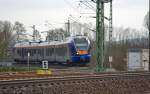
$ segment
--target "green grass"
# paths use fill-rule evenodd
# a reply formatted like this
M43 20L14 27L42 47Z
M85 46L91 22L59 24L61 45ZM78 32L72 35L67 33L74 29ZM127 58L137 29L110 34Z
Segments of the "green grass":
M0 72L19 72L28 71L28 68L26 67L19 67L9 66L11 67L5 66L0 66ZM30 67L29 71L34 71L39 69L41 68L34 67Z

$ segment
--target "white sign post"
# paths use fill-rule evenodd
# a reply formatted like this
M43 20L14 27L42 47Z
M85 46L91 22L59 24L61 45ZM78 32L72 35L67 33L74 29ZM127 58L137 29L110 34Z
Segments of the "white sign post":
M42 61L42 68L44 69L48 69L48 61Z
M28 60L27 60L28 72L30 69L29 60L30 56L30 52L28 52Z
M109 56L110 68L112 68L112 64L113 58L112 56Z

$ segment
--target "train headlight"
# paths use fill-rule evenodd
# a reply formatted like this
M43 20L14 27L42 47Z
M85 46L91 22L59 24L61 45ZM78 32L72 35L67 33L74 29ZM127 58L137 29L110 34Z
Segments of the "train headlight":
M78 55L80 53L77 52L76 54Z

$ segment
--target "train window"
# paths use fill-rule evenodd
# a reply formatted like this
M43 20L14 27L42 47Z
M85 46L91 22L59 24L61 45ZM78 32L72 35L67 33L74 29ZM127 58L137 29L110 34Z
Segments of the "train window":
M24 55L27 56L27 49L24 49Z
M42 48L38 48L40 49L36 49L39 51L36 53L43 57L44 55L44 49Z
M38 54L40 55L41 54L41 50L39 48L38 50Z
M33 56L33 50L31 48L30 50L29 53L30 51L30 56Z
M24 49L20 48L20 56L23 56L23 50Z
M20 56L22 56L22 49L20 48L18 49L17 50L17 54Z
M31 49L31 56L34 56L34 49Z
M44 50L45 49L41 48L41 55L43 58L44 54Z
M24 56L24 48L22 48L22 56Z
M46 50L46 56L48 56L48 51L47 53L48 49L47 47Z
M25 51L24 52L26 53L24 53L26 57L27 56L28 56L29 49L25 49Z
M25 49L23 49L23 56L25 56Z
M36 49L33 49L33 57L36 53Z
M17 54L19 54L19 49L17 49Z
M17 49L17 53L19 56L19 49Z
M33 56L33 49L30 49L29 53L30 51L30 56Z
M62 46L58 47L60 48L56 48L56 54L59 56L65 56L67 53L67 48Z
M22 51L24 56L28 56L28 53L30 53L30 56L33 56L33 50L31 49L23 49L23 51Z
M77 49L80 50L87 50L88 48L88 41L84 38L75 38L74 41Z
M52 56L52 55L54 52L54 48L46 48L46 56Z

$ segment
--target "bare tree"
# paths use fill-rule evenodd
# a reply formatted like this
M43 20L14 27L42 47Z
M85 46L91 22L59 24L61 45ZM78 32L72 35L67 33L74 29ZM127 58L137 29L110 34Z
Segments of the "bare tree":
M66 37L68 37L67 32L64 32L66 31L61 28L56 28L58 29L50 30L49 29L48 35L47 33L46 40L49 41L58 40L62 40Z
M12 27L13 27L11 23L8 21L0 21L0 57L6 57L7 55L8 50L11 42L12 42L13 38L13 35L12 30L13 32Z
M149 27L149 12L148 12L145 17L144 20L144 25L150 32Z
M17 39L17 41L22 40L24 40L26 37L24 33L26 32L25 28L23 24L17 21L16 21L14 25L13 29L16 33Z

